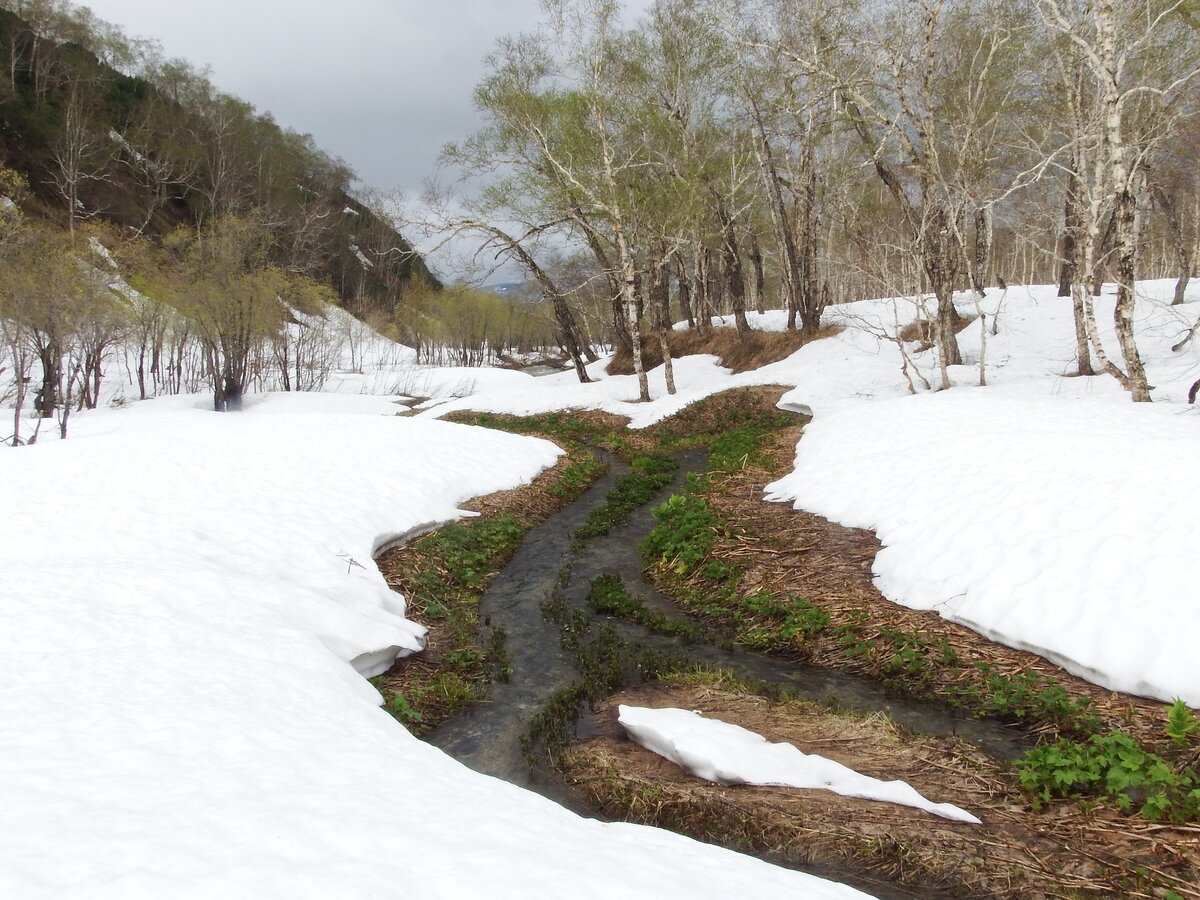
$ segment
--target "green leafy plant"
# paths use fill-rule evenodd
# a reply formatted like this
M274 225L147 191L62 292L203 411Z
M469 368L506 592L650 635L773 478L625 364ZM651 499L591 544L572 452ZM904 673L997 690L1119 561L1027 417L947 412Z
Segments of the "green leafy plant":
M1200 727L1200 722L1184 700L1176 698L1168 709L1166 734L1178 748L1182 749L1192 741L1193 736Z
M392 696L386 706L387 711L402 724L406 726L420 725L425 720L421 714L403 694L396 693Z
M636 457L631 463L632 473L620 478L607 496L603 505L593 510L575 532L575 538L581 540L606 534L645 504L660 490L671 482L679 463L668 457L644 455Z
M658 523L643 543L642 548L647 558L668 564L677 575L688 575L705 561L712 549L721 526L720 519L703 498L691 494L675 495L653 512Z
M593 581L589 594L589 604L596 612L637 622L652 631L660 634L690 638L699 637L703 631L692 623L673 619L647 608L643 602L629 593L618 575L602 575Z
M1200 817L1200 779L1192 769L1177 771L1159 756L1145 749L1127 734L1118 732L1105 735L1094 735L1084 742L1064 739L1029 751L1016 768L1022 787L1037 805L1057 798L1101 797L1111 800L1122 811L1137 808L1144 817L1153 820L1193 821Z
M1077 735L1091 735L1101 728L1102 722L1089 699L1085 697L1075 699L1060 685L1031 672L1009 675L997 673L989 663L977 662L976 667L982 677L982 685L969 685L959 689L959 697L974 707L980 715L990 715L1036 725L1050 724Z

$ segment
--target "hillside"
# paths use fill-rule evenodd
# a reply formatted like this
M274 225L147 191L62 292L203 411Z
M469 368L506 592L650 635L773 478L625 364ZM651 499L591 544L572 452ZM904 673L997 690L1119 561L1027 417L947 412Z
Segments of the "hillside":
M219 216L259 210L271 229L273 263L330 285L347 309L392 311L414 280L439 288L439 282L404 237L383 217L352 195L353 170L316 147L310 137L290 131L244 101L222 93L186 64L139 57L138 46L77 10L49 13L32 23L9 9L0 8L0 163L23 175L29 186L21 207L30 216L71 228L83 221L99 219L158 240L179 226L193 227Z

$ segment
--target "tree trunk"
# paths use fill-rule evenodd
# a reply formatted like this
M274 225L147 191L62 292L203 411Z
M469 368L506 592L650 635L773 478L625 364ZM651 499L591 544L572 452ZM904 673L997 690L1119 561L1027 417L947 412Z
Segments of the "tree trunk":
M1128 389L1134 402L1150 402L1151 398L1145 369L1136 343L1133 319L1136 303L1135 284L1137 247L1135 238L1136 218L1136 200L1127 186L1118 192L1116 209L1114 214L1117 221L1117 261L1116 272L1118 284L1117 299L1114 311L1114 325L1129 381Z
M62 354L57 342L53 339L45 341L39 348L38 354L42 369L42 381L40 390L36 393L34 406L40 418L47 419L53 417L59 405L59 386L62 376Z
M1099 0L1094 11L1099 42L1099 60L1103 65L1103 86L1104 134L1108 157L1109 181L1115 193L1111 226L1114 230L1118 289L1114 320L1118 342L1124 359L1128 389L1134 402L1147 402L1151 400L1147 378L1134 335L1135 282L1137 253L1137 205L1132 186L1133 171L1129 164L1129 151L1124 140L1120 86L1117 82L1120 70L1116 45L1116 24L1112 0Z
M681 310L687 321L689 329L694 329L697 325L692 307L691 292L685 264L681 254L676 253L674 257L676 279Z
M627 327L631 340L631 348L635 373L638 381L640 402L649 402L651 398L643 359L639 317L639 300L637 294L637 272L631 249L627 242L621 222L616 219L613 224L620 259L622 278L621 286L623 306Z
M758 140L754 144L763 179L766 185L773 229L782 264L783 274L782 286L788 317L787 327L789 331L795 330L799 306L800 264L791 217L784 199L780 179L761 113L756 103L751 100L751 107L755 122Z
M795 215L797 227L801 228L799 265L798 302L802 330L807 334L814 336L819 329L824 308L824 297L818 284L817 259L819 226L817 220L817 188L815 158L815 142L811 136L814 125L810 122L810 137L806 144L804 158L804 188L802 194L802 209Z
M985 286L990 281L989 272L991 261L992 239L992 217L990 208L982 208L975 211L974 255L973 289L980 298L985 295Z
M1058 284L1058 297L1074 296L1073 286L1076 280L1078 261L1078 240L1081 229L1079 209L1079 177L1076 164L1073 160L1064 202L1063 234ZM1082 310L1077 308L1076 321L1077 327L1081 321ZM1084 339L1086 346L1086 335Z
M766 283L763 256L756 233L751 232L749 253L754 273L754 297L756 309L760 316L765 315L765 299Z
M622 301L622 285L597 232L579 205L574 203L571 208L571 217L578 223L588 245L596 259L604 275L610 289L614 350L633 352L633 339L628 329Z
M750 331L746 315L745 283L742 273L740 254L733 217L728 212L722 199L717 200L717 214L722 224L723 234L722 255L726 287L728 291L738 335L743 335Z
M696 325L701 334L706 334L711 324L711 306L709 298L711 286L710 268L711 260L708 248L696 245L694 264L695 276L695 289L693 293L693 303L695 310Z
M963 322L953 304L954 282L958 272L959 248L951 233L949 214L943 207L930 212L923 224L921 244L924 268L937 300L937 308L934 335L943 371L943 388L950 386L945 371L945 367L962 364L962 359L956 335Z
M1191 251L1185 238L1179 216L1170 197L1159 184L1155 183L1151 187L1153 197L1162 212L1166 222L1176 256L1178 274L1173 296L1172 305L1182 305L1185 301L1186 290L1191 276Z
M667 248L663 245L660 249L660 256L653 269L650 291L651 313L663 360L665 381L668 394L673 396L676 392L673 372L673 361L669 344L669 332L672 327L672 318L670 304L670 273Z
M552 307L559 339L571 359L580 383L590 383L592 379L587 375L584 357L586 347L590 355L595 358L563 294L549 276L521 244L499 229L487 226L488 231L499 240L507 244L508 248L534 277L541 289L544 299L549 301Z
M1076 340L1077 366L1077 375L1087 377L1095 374L1091 361L1091 356L1085 312L1085 292L1083 286L1078 284L1072 284L1071 292Z

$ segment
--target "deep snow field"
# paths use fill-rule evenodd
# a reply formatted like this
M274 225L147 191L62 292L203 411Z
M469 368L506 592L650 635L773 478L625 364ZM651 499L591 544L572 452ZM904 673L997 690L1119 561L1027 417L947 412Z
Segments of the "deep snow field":
M1114 688L1200 705L1200 588L1197 584L1200 414L1180 401L1200 372L1200 340L1176 355L1169 350L1200 314L1200 292L1185 307L1167 308L1171 282L1145 283L1139 337L1159 404L1134 406L1110 377L1068 378L1074 346L1070 306L1049 288L1013 288L984 302L999 324L987 338L987 388L975 388L976 367L956 367L954 390L908 397L896 346L876 332L913 314L911 303L864 302L828 311L847 330L755 372L732 376L707 356L677 362L678 396L664 397L661 372L650 373L656 401L638 405L632 376L579 385L571 372L540 378L492 370L428 370L397 350L332 379L330 393L254 395L243 414L212 414L207 396L163 398L74 416L68 440L1 452L0 547L0 771L0 897L645 896L858 897L852 890L655 830L585 821L536 796L468 770L410 735L378 706L379 695L364 678L421 645L422 636L371 561L379 546L450 518L469 497L526 483L558 457L549 443L435 421L453 408L525 413L571 408L606 409L645 426L714 391L755 384L794 385L780 403L815 414L797 451L796 470L771 487L772 497L878 533L884 545L875 565L880 587L895 602L939 611L998 640L1044 653L1081 675ZM399 395L434 398L419 418L397 418ZM976 322L960 336L965 357L978 360L981 328ZM782 314L768 314L757 326L781 327ZM1097 305L1102 324L1110 318L1110 299Z

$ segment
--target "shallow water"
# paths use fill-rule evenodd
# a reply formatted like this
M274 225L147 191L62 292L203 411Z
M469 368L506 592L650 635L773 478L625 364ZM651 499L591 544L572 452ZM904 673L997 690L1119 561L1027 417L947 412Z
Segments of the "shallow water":
M627 589L653 609L683 618L673 601L655 589L643 574L639 545L654 525L652 510L671 494L681 490L688 473L703 471L705 458L699 451L680 455L680 468L673 482L626 522L607 535L590 540L581 548L572 548L572 534L594 508L600 506L618 478L629 470L623 463L611 459L609 471L578 500L530 531L516 555L496 578L480 602L480 617L487 627L504 628L513 670L511 681L492 684L487 702L458 716L431 732L426 739L478 770L522 784L529 783L529 766L520 752L519 739L530 719L554 693L577 679L573 654L561 648L558 626L544 620L539 605L555 593L575 608L586 610L594 623L609 623L626 639L649 648L728 668L770 683L785 685L803 697L863 712L884 711L905 728L931 735L958 735L979 744L1000 759L1014 759L1028 747L1024 738L1000 726L957 716L939 705L891 698L873 681L736 648L726 649L711 643L657 635L636 624L593 614L586 601L592 581L603 574L619 573ZM561 586L559 573L569 564L570 580Z
M587 613L593 625L609 624L627 641L657 651L735 670L740 674L787 687L800 696L840 708L866 712L886 712L899 724L913 731L936 736L957 735L976 743L1000 759L1013 759L1029 748L1025 738L999 725L963 718L936 704L902 700L886 696L878 683L737 648L727 650L711 642L659 636L637 624L594 614L586 601L593 581L602 574L619 573L627 590L650 608L679 619L685 618L671 599L655 589L643 574L639 544L654 526L652 510L672 494L682 490L688 473L704 471L705 455L696 451L679 455L680 468L673 482L611 533L572 548L572 534L593 509L601 505L618 478L629 471L625 464L610 458L610 470L576 501L530 531L516 555L496 578L480 601L480 618L486 628L504 628L512 669L511 681L493 683L486 702L451 719L425 736L426 740L477 771L532 789L580 813L593 814L553 771L531 767L519 744L530 720L556 692L578 680L574 654L561 648L559 627L543 618L540 605L554 594ZM565 566L569 566L570 579L559 583ZM878 894L881 886L873 882L868 888ZM889 896L909 896L887 890Z

